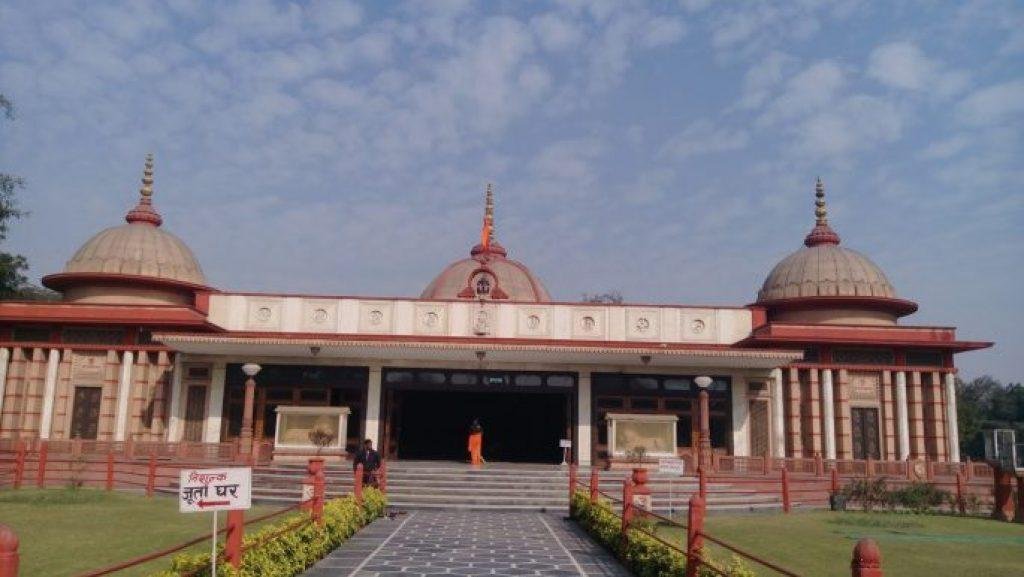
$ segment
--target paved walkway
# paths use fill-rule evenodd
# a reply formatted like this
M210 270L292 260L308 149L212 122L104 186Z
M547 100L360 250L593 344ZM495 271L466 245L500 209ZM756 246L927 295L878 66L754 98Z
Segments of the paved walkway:
M478 576L482 575L519 576L580 577L594 576L627 577L631 574L572 522L552 513L462 511L420 511L411 512L394 520L380 519L365 528L304 574L303 577L395 577Z

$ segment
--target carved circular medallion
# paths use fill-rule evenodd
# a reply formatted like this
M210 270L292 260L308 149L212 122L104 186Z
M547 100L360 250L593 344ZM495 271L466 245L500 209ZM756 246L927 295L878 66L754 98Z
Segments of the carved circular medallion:
M327 309L319 308L314 310L312 315L312 319L315 324L323 324L328 320L329 316Z
M272 316L272 310L268 307L260 307L256 312L256 317L258 321L264 322L268 321Z
M380 325L383 320L383 315L382 311L378 310L372 310L369 314L369 320L370 324L375 325Z
M538 329L541 323L541 318L537 315L530 315L527 319L527 326L530 330L534 330Z
M439 315L435 312L431 311L426 313L423 317L423 324L428 327L436 327L439 323Z
M596 323L595 319L591 316L584 316L580 322L581 327L584 331L589 333L594 331L596 327Z
M649 319L645 317L641 317L636 320L635 327L638 332L645 332L649 330L651 326Z
M704 332L706 328L705 322L701 319L694 319L691 323L691 331L695 334L700 334Z

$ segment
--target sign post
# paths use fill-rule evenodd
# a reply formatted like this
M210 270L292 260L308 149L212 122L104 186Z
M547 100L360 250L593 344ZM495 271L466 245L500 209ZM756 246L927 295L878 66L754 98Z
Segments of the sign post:
M218 529L217 512L223 510L247 510L251 508L251 468L221 468L217 469L181 470L179 481L179 512L186 513L209 511L213 513L211 547L211 577L216 577L217 535Z
M675 477L684 475L685 471L685 465L681 458L659 458L659 472L664 473L669 475L669 517L671 518L674 513L673 494L673 481Z
M559 446L562 450L563 456L562 466L568 465L569 457L569 451L571 450L572 444L571 439L560 439Z

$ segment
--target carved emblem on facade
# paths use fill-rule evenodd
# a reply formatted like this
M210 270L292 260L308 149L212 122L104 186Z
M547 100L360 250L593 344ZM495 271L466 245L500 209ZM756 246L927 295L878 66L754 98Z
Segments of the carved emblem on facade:
M531 330L535 331L540 327L541 321L540 317L537 315L530 315L527 319L527 327Z
M433 328L437 326L440 321L439 315L436 312L430 311L423 316L423 323L426 327Z
M266 322L270 320L272 316L272 312L271 308L267 307L260 307L256 312L256 319L262 322Z
M583 331L587 333L593 333L596 327L596 322L593 316L584 316L580 321L580 326Z
M329 318L329 314L326 309L320 308L314 310L312 315L312 319L315 324L324 324Z
M635 328L638 332L643 333L647 332L651 328L651 323L647 317L639 317L636 321Z
M476 313L474 319L473 330L476 335L484 335L489 334L490 330L489 321L489 316L487 311L481 310Z
M381 324L383 320L383 312L375 309L369 312L368 317L370 324L377 326Z
M704 320L700 319L694 319L691 323L691 331L695 334L702 334L706 329L706 324Z

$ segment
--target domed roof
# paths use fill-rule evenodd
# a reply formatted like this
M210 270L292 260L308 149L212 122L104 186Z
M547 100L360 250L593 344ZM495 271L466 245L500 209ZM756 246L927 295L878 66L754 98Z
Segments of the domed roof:
M540 280L521 262L507 258L507 250L494 240L493 211L493 189L488 185L486 195L486 205L480 243L473 247L469 257L456 261L445 268L422 292L420 298L429 299L501 300L524 302L550 302L550 296Z
M152 207L153 164L152 155L147 155L139 203L125 217L127 224L108 228L95 235L82 245L67 263L62 273L50 277L50 285L66 285L67 280L79 275L125 275L149 277L159 280L196 285L206 285L206 280L197 259L187 245L175 235L161 228L162 218Z
M879 301L885 300L892 301L891 305L883 308L895 309L902 314L916 310L916 305L898 298L895 289L881 268L865 255L857 251L839 246L841 238L828 224L824 188L819 178L816 184L816 224L804 241L805 246L785 258L772 269L765 280L757 298L757 303L774 303L791 299L831 299Z

